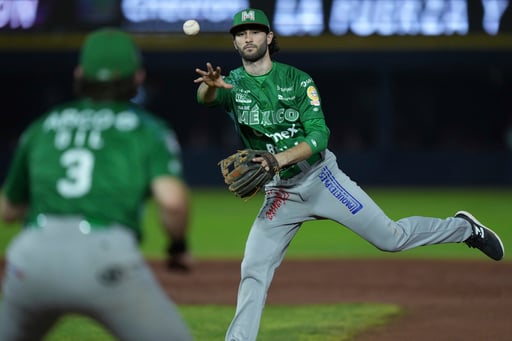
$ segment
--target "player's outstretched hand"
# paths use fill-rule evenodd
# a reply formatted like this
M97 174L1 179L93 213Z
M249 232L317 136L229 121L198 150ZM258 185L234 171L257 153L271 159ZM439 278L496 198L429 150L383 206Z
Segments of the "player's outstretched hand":
M207 71L196 68L195 72L201 76L194 80L194 83L204 83L210 87L213 87L231 89L233 85L226 83L223 78L221 72L221 68L222 67L218 66L214 69L211 63L206 63Z

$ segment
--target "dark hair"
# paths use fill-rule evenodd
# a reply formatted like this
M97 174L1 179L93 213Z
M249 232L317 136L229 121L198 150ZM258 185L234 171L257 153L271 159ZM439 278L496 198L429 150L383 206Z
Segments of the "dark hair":
M269 53L271 56L276 53L280 51L280 47L278 43L276 34L274 33L273 39L272 40L268 47L269 47Z
M74 84L74 92L77 97L87 97L97 101L106 100L116 100L125 101L129 100L135 96L137 92L137 87L133 79L133 75L129 77L116 80L103 82L99 81L89 80L82 78L75 79Z

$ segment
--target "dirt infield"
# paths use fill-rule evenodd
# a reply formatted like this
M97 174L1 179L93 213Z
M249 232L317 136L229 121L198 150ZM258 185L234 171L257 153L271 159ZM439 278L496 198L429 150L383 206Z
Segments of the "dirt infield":
M286 260L277 271L268 296L267 304L301 304L370 302L398 304L404 308L404 314L389 325L358 336L355 341L459 341L485 340L502 341L512 341L512 263L487 261L407 260L386 260L332 260L312 261ZM172 298L179 304L235 304L239 275L239 261L199 261L190 274L168 273L160 262L151 262L153 270Z

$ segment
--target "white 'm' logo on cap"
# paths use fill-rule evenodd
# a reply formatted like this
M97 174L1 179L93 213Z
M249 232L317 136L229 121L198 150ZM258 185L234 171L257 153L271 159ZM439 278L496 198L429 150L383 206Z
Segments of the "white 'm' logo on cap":
M243 11L242 14L242 21L250 20L251 21L255 21L255 12L253 11Z

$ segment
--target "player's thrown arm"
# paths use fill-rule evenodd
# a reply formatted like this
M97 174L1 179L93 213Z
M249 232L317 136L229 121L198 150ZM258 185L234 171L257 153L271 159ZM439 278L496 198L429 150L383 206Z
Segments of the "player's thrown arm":
M194 83L198 83L199 85L197 92L197 98L200 103L210 103L214 101L217 95L217 88L222 88L231 89L233 86L229 84L224 81L221 72L221 68L218 66L214 69L211 63L207 63L207 70L202 70L198 68L195 71L201 76L194 80Z

